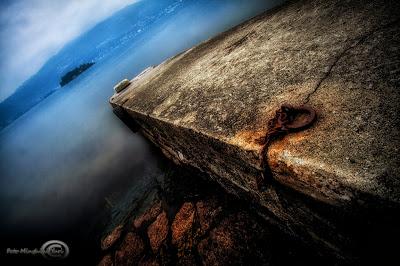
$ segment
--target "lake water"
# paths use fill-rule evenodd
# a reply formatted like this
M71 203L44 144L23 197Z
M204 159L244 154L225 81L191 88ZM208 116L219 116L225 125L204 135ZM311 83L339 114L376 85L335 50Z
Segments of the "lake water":
M195 3L175 14L173 19L163 23L108 59L98 62L67 86L59 89L0 132L0 166L1 234L5 247L26 247L22 244L40 247L42 240L58 239L67 232L77 232L88 229L81 226L83 222L91 223L99 210L106 208L107 204L117 208L123 208L127 196L132 203L154 184L154 180L163 176L159 155L141 136L133 133L113 114L108 102L113 93L112 87L123 78L132 78L148 66L158 64L167 58L217 34L261 12L276 3L264 3L267 1L226 1L215 9L205 9L208 13L198 12ZM204 4L199 1L198 7Z

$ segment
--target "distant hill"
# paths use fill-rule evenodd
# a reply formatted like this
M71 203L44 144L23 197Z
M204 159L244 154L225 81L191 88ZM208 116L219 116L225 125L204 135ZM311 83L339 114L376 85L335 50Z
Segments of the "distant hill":
M94 65L94 62L90 62L92 63L86 63L82 64L78 67L77 67L72 70L68 72L62 77L60 82L60 86L64 86L73 80L77 77L82 73L93 65Z
M0 131L26 112L60 88L60 78L67 74L66 72L88 62L96 62L96 66L102 64L107 60L141 40L153 35L156 27L164 22L174 14L166 12L176 5L182 8L184 3L177 0L149 0L147 1L139 1L119 11L109 18L98 24L87 32L68 44L60 51L56 55L49 59L39 71L26 81L9 97L0 103ZM80 77L86 74L82 72Z

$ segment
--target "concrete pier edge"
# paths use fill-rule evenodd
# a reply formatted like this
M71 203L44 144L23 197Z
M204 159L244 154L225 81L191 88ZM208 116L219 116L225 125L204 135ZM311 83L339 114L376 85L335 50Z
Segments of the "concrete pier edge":
M111 105L133 119L145 136L162 150L165 155L176 163L188 165L206 173L231 193L250 200L258 206L260 214L291 234L320 246L341 258L348 259L360 241L361 231L372 229L360 225L364 220L377 227L382 224L388 234L396 222L400 204L399 125L400 94L399 89L400 50L398 46L400 39L399 3L395 1L354 1L330 0L326 1L290 1L242 24L141 73L128 87L110 99ZM317 111L318 119L310 128L285 136L269 144L267 156L270 174L265 187L261 189L256 185L264 168L258 157L262 146L255 141L267 133L267 124L279 107L286 103L295 105L308 104Z

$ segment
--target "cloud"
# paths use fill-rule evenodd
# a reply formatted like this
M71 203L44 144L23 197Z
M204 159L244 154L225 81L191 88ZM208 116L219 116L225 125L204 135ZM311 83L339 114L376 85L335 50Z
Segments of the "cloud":
M0 5L0 101L12 94L21 83L37 72L40 68L50 57L58 52L65 44L74 39L98 23L124 7L139 0L85 0L81 1L77 0L33 0L29 1L19 0L6 2Z

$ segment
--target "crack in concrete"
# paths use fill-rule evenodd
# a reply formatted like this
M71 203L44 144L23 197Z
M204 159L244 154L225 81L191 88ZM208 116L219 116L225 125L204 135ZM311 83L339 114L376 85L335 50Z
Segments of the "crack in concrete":
M322 84L330 75L332 71L332 70L336 65L350 50L355 48L367 40L370 36L399 22L400 20L400 19L398 19L393 21L379 27L365 34L360 37L336 56L333 63L329 66L328 65L328 69L324 75L317 84L313 90L309 93L307 95L304 101L303 100L303 104L308 104L313 94L314 94L318 91Z

